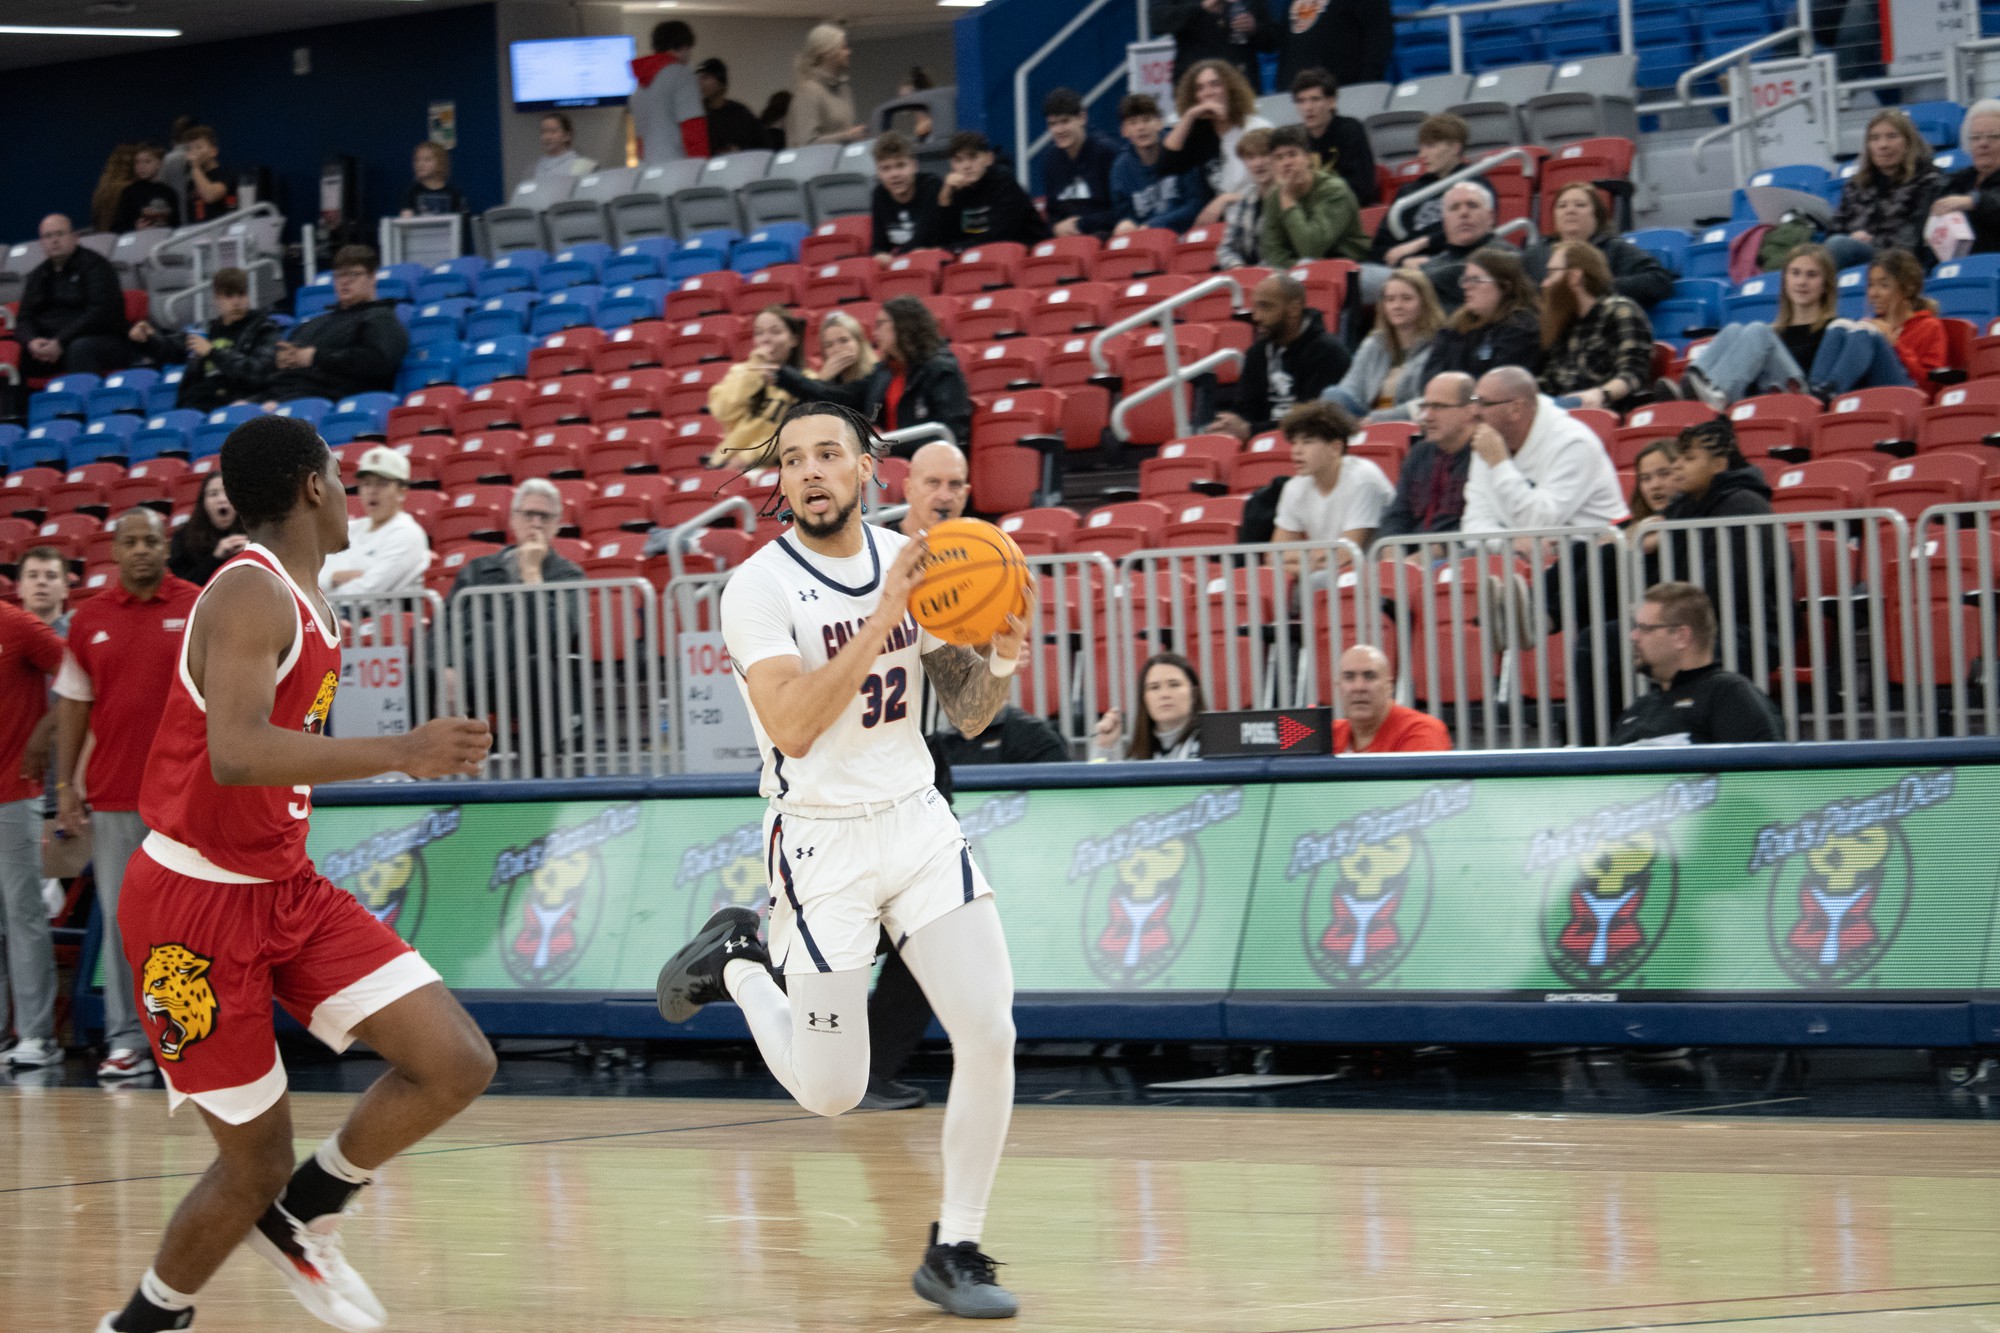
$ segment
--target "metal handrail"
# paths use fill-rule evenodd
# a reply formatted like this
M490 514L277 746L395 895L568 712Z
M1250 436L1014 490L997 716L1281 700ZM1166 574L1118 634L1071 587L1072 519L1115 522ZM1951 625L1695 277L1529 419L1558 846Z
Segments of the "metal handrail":
M1675 89L1677 97L1683 106L1693 106L1692 85L1698 80L1735 64L1747 64L1749 57L1773 46L1800 39L1810 40L1810 30L1805 26L1795 25L1756 39L1721 55L1696 65L1683 72L1676 82Z
M159 312L162 322L168 322L177 302L192 301L196 318L200 316L213 273L204 271L202 260L206 250L233 227L263 218L275 218L282 228L285 216L273 203L263 201L204 222L177 229L175 234L155 247L144 261L143 268L149 274L173 259L186 257L193 281L188 288L161 297ZM282 268L270 257L251 258L246 252L242 265L254 278L267 272L275 275L282 290ZM255 304L270 305L257 288L253 283L251 295Z
M1130 438L1124 422L1130 411L1147 401L1226 365L1242 366L1244 354L1236 348L1222 348L1187 366L1170 369L1165 377L1148 385L1114 405L1109 419L1112 433L1122 442ZM1189 426L1185 401L1177 393L1173 404L1177 434L1188 434Z
M1515 231L1524 231L1527 235L1526 243L1520 247L1525 249L1527 244L1533 244L1540 236L1531 218L1525 216L1498 225L1494 228L1493 235L1497 237L1504 237Z
M1147 323L1157 322L1169 327L1171 311L1227 288L1232 294L1234 308L1242 308L1244 297L1240 282L1223 274L1202 280L1195 285L1115 322L1093 335L1088 350L1094 367L1099 374L1109 373L1110 367L1103 348L1110 339ZM1178 358L1170 350L1168 355L1170 370Z
M1490 155L1422 188L1406 195L1399 194L1384 219L1384 224L1390 228L1392 236L1399 240L1409 239L1402 229L1402 216L1406 208L1442 194L1460 183L1484 176L1501 165L1516 160L1524 162L1524 175L1531 180L1536 176L1536 157L1525 147L1512 147Z
M1053 36L1016 68L1014 76L1014 121L1015 173L1023 187L1030 186L1032 158L1049 138L1046 133L1031 141L1029 136L1028 81L1031 71L1048 59L1082 26L1116 0L1092 0ZM1088 107L1105 89L1124 75L1125 69L1122 63L1098 83L1084 100ZM1142 41L1149 31L1145 0L1138 0L1138 33Z
M943 422L929 421L881 433L881 440L890 444L936 441L957 445L963 445Z
M683 553L689 539L701 530L714 525L724 516L734 514L742 517L744 533L754 532L757 517L756 510L744 496L729 496L718 501L695 516L669 530L667 538L670 579L677 580L685 576Z
M1804 94L1793 95L1754 113L1749 118L1722 126L1696 139L1691 146L1690 153L1697 172L1706 172L1703 158L1708 147L1715 143L1753 128L1764 121L1812 99Z
M885 506L868 514L866 521L880 527L895 527L910 512L911 506L906 502Z
M1947 49L1947 64L1946 68L1947 90L1951 98L1969 105L1975 98L1967 81L1968 70L1963 59L1967 55L1987 51L2000 50L2000 36L1964 40Z

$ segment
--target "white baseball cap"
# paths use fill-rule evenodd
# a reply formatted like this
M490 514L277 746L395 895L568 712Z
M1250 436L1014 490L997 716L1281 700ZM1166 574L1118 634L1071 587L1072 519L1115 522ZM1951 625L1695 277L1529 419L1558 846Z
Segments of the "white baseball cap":
M406 457L393 448L378 445L366 451L357 464L357 475L373 474L385 478L407 483L410 477L410 467Z

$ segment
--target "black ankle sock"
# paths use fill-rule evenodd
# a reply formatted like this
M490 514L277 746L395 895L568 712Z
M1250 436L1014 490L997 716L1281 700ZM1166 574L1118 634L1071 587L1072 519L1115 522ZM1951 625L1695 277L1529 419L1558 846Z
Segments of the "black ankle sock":
M314 1157L308 1157L294 1172L280 1201L287 1212L302 1222L309 1222L316 1218L341 1211L352 1197L362 1186L341 1180L327 1172Z
M112 1327L120 1333L167 1333L188 1328L193 1324L194 1312L193 1308L177 1311L164 1309L154 1304L141 1292L135 1290L130 1302L113 1320Z

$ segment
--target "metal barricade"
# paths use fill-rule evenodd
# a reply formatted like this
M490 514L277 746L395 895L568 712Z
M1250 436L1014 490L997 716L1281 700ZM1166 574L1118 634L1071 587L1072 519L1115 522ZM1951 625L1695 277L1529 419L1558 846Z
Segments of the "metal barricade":
M446 626L444 599L434 591L389 595L330 595L327 600L342 632L342 674L334 705L333 735L386 735L407 732L440 715L438 689L441 682Z
M1338 703L1332 679L1339 653L1356 642L1360 626L1367 623L1362 551L1351 542L1343 541L1202 546L1133 552L1121 559L1116 600L1125 621L1119 641L1131 651L1130 687L1136 694L1138 666L1158 652L1177 652L1194 664L1210 709L1252 709Z
M1770 692L1780 707L1787 740L1853 740L1922 734L1906 684L1916 679L1916 657L1909 631L1910 582L1908 522L1888 508L1670 522L1646 526L1631 537L1629 595L1636 599L1651 582L1683 580L1709 590L1718 623L1717 661Z
M1916 630L1918 702L1912 704L1913 722L1920 722L1922 736L2000 734L2000 606L1996 580L2000 578L2000 502L1936 505L1919 515L1909 561L1913 584L1909 608Z
M1383 620L1382 644L1398 675L1398 700L1424 708L1452 724L1458 749L1574 746L1608 736L1622 682L1630 677L1629 610L1619 593L1626 554L1624 534L1606 527L1569 527L1475 536L1447 534L1385 538L1372 544L1367 567L1369 597Z
M465 588L454 595L447 606L451 675L446 707L493 721L494 745L485 776L493 778L561 778L614 775L652 775L661 771L659 746L660 650L659 607L653 587L642 578Z
M1129 660L1130 645L1118 632L1122 617L1115 601L1120 576L1110 559L1101 553L1028 556L1028 564L1037 577L1039 596L1030 627L1033 649L1029 662L1017 675L1011 701L1028 713L1051 721L1075 755L1083 755L1099 715L1112 708L1126 713L1127 685L1135 665Z
M690 700L689 687L695 676L719 677L713 662L691 660L690 655L712 647L721 630L720 601L730 571L708 572L671 577L662 597L662 622L667 638L665 681L668 712L665 749L671 773L689 772L688 751L691 707L715 707L715 700ZM746 763L745 772L755 767L754 763Z

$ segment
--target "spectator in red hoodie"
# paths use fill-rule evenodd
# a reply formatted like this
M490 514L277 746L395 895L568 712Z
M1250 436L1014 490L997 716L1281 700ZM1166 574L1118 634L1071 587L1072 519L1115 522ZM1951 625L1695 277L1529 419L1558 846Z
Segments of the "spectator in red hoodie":
M649 165L710 156L707 110L700 85L689 59L696 40L688 23L672 19L655 25L651 38L653 54L633 60L632 67L638 86L627 102L644 163Z

